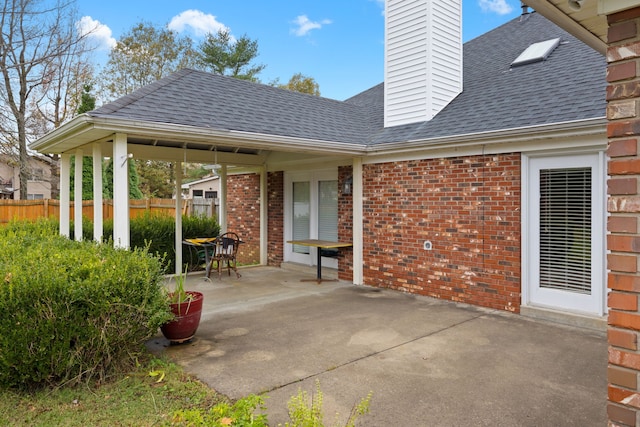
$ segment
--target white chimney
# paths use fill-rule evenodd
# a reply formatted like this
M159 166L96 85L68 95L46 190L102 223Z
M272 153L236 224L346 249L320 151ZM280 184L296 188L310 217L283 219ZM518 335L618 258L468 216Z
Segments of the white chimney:
M385 127L421 122L430 120L458 95L462 92L462 0L386 0L385 13L385 88L384 113Z

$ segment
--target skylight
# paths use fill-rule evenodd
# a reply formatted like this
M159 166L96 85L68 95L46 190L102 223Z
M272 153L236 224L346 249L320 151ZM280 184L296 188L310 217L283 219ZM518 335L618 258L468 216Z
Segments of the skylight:
M532 44L519 55L511 64L511 66L519 66L542 61L546 59L560 43L560 38L556 38L545 41Z

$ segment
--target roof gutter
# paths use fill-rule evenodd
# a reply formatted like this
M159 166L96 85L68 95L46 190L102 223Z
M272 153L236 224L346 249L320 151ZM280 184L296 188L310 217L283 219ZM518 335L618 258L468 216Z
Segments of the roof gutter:
M365 151L364 145L359 144L284 136L220 129L206 128L169 123L141 121L109 117L92 117L84 113L34 142L30 147L35 150L46 152L55 151L55 147L64 140L68 140L76 137L91 130L104 131L106 135L120 133L142 137L174 141L211 144L215 142L242 145L242 147L269 150L331 154L340 154L348 156L357 155L363 155Z
M568 137L592 136L601 134L606 135L606 117L591 119L557 123L546 125L539 125L468 134L464 134L441 137L420 139L403 142L386 143L368 147L367 154L372 155L387 155L417 151L428 151L449 148L453 145L460 148L481 145L487 146L507 143L511 144L519 142L529 142L546 139Z
M526 0L522 2L530 7L583 42L604 56L607 50L607 44L580 24L572 19L565 13L547 0Z
M87 114L83 114L74 118L70 121L39 138L30 144L28 148L42 152L46 152L49 147L55 145L56 140L68 138L85 132L85 131L90 130L92 121Z

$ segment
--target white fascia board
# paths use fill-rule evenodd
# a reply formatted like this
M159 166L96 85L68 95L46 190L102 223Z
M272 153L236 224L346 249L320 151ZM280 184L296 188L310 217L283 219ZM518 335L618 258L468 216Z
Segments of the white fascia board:
M56 141L68 139L82 134L91 128L92 119L88 115L84 114L76 117L62 126L48 133L30 144L29 143L29 148L40 152L46 152L56 145Z
M442 157L455 157L469 155L532 151L539 150L545 141L567 141L567 147L574 147L582 143L601 146L605 148L607 143L606 132L606 117L601 118L525 127L480 133L456 135L439 138L432 138L387 144L371 147L362 163L377 163L387 161L395 161Z
M640 1L636 0L598 0L598 14L603 15L607 15L629 9L640 6Z
M265 134L219 129L213 129L166 123L141 121L116 118L104 118L82 115L41 138L32 144L31 148L43 152L64 152L93 141L78 137L92 130L96 135L122 133L133 136L154 139L162 139L187 143L220 144L236 144L246 148L269 150L332 154L337 155L361 155L365 149L363 145L352 143L347 143ZM77 143L73 144L74 139Z
M580 40L604 56L606 54L607 44L594 34L559 9L548 0L524 0L525 4Z
M354 152L362 153L364 149L363 145L275 135L230 130L212 129L191 126L154 122L148 122L106 119L100 119L95 122L95 128L107 128L115 132L120 132L135 136L184 142L239 145L245 148L286 151L342 154L349 155Z

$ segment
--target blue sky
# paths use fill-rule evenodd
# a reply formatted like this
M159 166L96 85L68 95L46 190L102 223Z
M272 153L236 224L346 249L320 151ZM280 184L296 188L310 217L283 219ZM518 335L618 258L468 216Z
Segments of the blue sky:
M300 72L315 79L319 83L322 96L343 100L383 81L384 0L246 0L240 1L218 0L192 0L186 1L164 0L114 0L102 2L91 0L77 0L78 12L83 25L96 29L94 40L100 47L96 54L96 62L104 61L109 49L122 34L141 21L169 27L199 42L204 34L227 27L236 38L245 34L259 43L259 56L256 61L267 66L258 77L267 84L277 78L284 83L294 74ZM521 12L519 0L463 0L463 41L468 41L518 16Z

